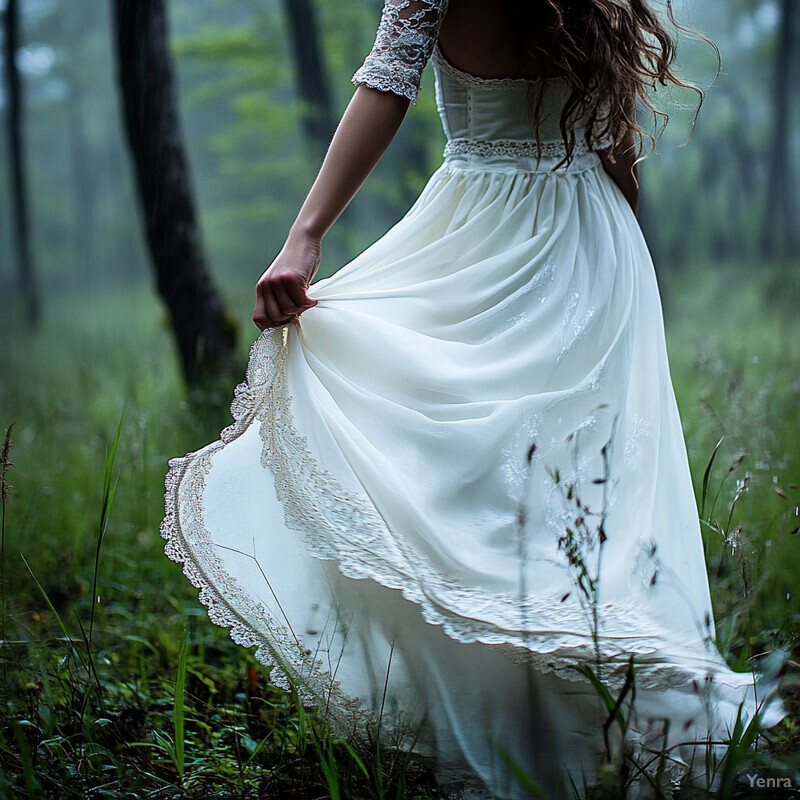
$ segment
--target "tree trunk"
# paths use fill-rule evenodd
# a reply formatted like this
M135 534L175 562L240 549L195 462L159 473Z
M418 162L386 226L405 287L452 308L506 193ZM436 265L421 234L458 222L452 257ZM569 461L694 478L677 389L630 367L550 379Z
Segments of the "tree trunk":
M96 208L97 204L97 191L92 149L88 134L85 86L85 58L82 47L74 47L62 69L68 86L68 102L64 103L65 129L69 143L71 180L74 193L73 216L73 248L83 271L83 278L90 280L98 277ZM91 7L76 3L65 7L62 12L61 24L67 38L77 43L96 29L94 22L96 13Z
M306 135L319 156L323 155L329 144L335 129L335 124L331 91L320 44L315 10L311 0L282 0L289 23L293 53L297 69L298 92L308 107L303 119Z
M225 312L220 296L210 277L203 254L192 194L189 168L181 137L176 86L169 49L165 0L113 0L118 72L126 132L133 159L149 249L156 275L158 290L169 310L185 376L191 386L227 375L234 365L235 324Z
M777 27L778 35L774 63L773 110L774 116L772 145L769 153L766 213L764 228L764 249L768 256L785 257L798 251L797 215L797 201L790 149L790 131L791 91L793 76L792 66L797 43L798 15L794 0L781 0L781 16Z
M34 264L30 246L26 172L23 153L22 120L23 113L20 77L16 62L16 54L18 49L19 11L18 0L7 0L4 23L5 43L4 62L7 90L7 116L13 213L14 240L18 269L19 283L24 301L26 321L33 327L38 323L40 310Z

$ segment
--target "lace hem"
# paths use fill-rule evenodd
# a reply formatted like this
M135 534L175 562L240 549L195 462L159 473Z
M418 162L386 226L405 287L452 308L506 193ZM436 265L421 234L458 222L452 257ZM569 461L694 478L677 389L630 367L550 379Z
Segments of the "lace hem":
M236 590L235 579L228 576L211 548L210 538L202 523L203 479L215 452L254 423L259 423L262 442L262 464L271 470L288 526L305 534L314 557L336 561L342 574L355 579L370 578L387 587L401 590L405 598L420 605L425 621L442 626L449 637L461 642L479 642L501 646L513 661L521 661L574 682L585 681L574 665L595 659L595 652L585 607L570 599L512 594L487 595L446 578L401 543L391 532L365 496L345 489L315 461L293 423L286 377L287 329L267 331L252 344L246 381L237 387L231 409L235 422L222 431L220 441L197 453L170 462L165 498L166 514L160 533L168 542L165 551L171 559L184 562L187 577L213 600L217 619L237 627L237 636L244 641L248 635L246 619L265 620L267 614ZM597 611L603 624L598 640L605 679L612 686L622 686L629 654L640 655L638 686L659 688L684 685L698 672L657 660L665 641L645 635L631 635L629 630L644 630L637 600L622 604L602 604ZM250 644L260 643L271 664L276 664L305 681L318 665L306 663L305 657L293 664L280 659L280 648L269 646L269 636L276 635L278 644L286 643L286 634L270 625L261 631L249 628ZM470 607L470 617L459 616L453 608ZM237 603L231 604L217 587L223 587ZM244 618L235 608L247 608ZM334 691L326 684L324 694ZM184 488L185 475L192 476ZM529 629L534 620L538 630Z
M254 658L266 667L275 667L270 676L273 685L288 691L295 689L304 703L325 708L334 727L350 735L367 736L376 727L372 717L362 710L357 700L345 696L329 671L293 634L248 593L241 589L236 578L230 575L214 549L210 535L203 524L202 500L213 457L226 443L220 441L182 458L171 459L165 482L165 516L160 527L160 535L166 539L165 552L168 558L183 565L183 573L196 588L200 589L198 600L206 609L211 623L229 629L230 639L247 648L255 646Z
M252 344L246 381L238 386L230 409L235 422L222 431L219 440L198 451L171 461L165 484L165 516L160 527L167 557L183 565L183 573L200 591L198 597L213 624L229 629L231 640L245 647L256 646L255 659L273 669L271 678L276 685L296 688L304 702L322 708L336 730L347 736L372 742L381 731L396 738L401 725L378 719L356 699L346 696L330 671L292 632L240 587L236 578L228 573L204 524L203 497L215 454L255 423L260 425L263 464L273 472L277 497L283 503L287 525L307 535L314 557L335 560L340 571L349 578L371 578L387 587L400 589L406 598L420 605L426 622L442 626L447 635L460 642L480 642L499 646L514 663L525 663L575 683L587 680L574 669L578 663L593 663L595 651L587 635L553 633L575 624L584 610L551 598L481 597L475 591L446 580L394 540L369 500L343 488L309 453L307 443L294 426L286 377L287 329L267 331ZM645 656L637 665L637 687L662 689L686 685L697 677L697 672L657 660L648 662L647 656L660 657L659 641L602 635L603 680L613 692L624 683L629 654ZM599 616L612 615L624 625L637 619L635 603L629 606L603 605ZM521 623L512 610L526 619L554 625L550 631L513 630ZM476 619L483 613L496 615L505 605L508 614L492 623ZM475 617L463 618L451 610L464 602ZM713 683L728 684L723 675L714 674Z

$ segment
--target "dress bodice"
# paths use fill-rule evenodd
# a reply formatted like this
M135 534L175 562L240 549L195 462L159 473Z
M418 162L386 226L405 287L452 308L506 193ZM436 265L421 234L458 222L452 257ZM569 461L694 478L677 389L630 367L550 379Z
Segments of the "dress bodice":
M435 70L437 107L447 141L444 154L449 163L484 168L507 168L541 171L558 167L567 155L560 128L561 114L570 94L569 84L562 78L532 80L523 78L480 78L457 68L446 59L437 45L431 59ZM587 126L575 125L573 160L576 168L595 165L598 157L592 151L603 146L601 142L587 143ZM541 89L538 125L538 141L533 122L532 106L535 94Z
M558 166L565 160L566 152L560 129L562 111L570 93L570 87L565 79L481 78L460 70L448 61L438 46L439 31L449 0L386 0L373 47L352 82L407 97L416 103L422 71L429 60L434 62L437 105L446 137L445 160L453 164L483 168L507 168L540 171ZM597 164L597 156L591 151L607 145L588 139L586 128L575 123L573 159L581 159L580 167ZM539 89L538 138L533 126L531 108Z
M437 45L431 59L435 70L437 106L448 141L462 140L485 141L511 140L516 141L535 140L530 118L531 92L537 85L537 81L520 78L480 78L458 69L449 62ZM542 112L539 132L542 142L560 140L559 119L569 91L565 81L557 78L543 80Z

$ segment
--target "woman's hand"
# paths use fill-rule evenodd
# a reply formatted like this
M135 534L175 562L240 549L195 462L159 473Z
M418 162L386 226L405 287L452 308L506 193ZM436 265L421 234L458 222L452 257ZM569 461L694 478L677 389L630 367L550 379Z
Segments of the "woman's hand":
M309 235L292 232L277 257L262 275L256 285L256 298L253 316L253 321L260 330L282 326L292 321L307 309L312 307L318 303L306 294L310 283L319 266L321 250L321 242L319 238Z

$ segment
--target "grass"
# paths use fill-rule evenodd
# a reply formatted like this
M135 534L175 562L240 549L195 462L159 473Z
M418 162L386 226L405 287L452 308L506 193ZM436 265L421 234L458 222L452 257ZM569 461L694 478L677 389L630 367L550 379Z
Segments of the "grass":
M800 564L800 491L800 444L796 435L800 418L800 342L796 310L800 294L800 277L796 264L729 265L665 281L668 294L667 333L673 379L680 408L697 497L701 499L704 471L718 441L723 439L709 474L710 490L703 516L716 518L716 525L702 524L721 649L737 670L745 670L749 647L795 641L800 625L796 578Z
M122 310L115 291L62 297L37 336L22 334L3 321L4 357L0 375L0 433L13 423L3 470L2 571L2 725L0 729L0 797L162 797L431 798L440 797L424 764L360 751L332 736L320 719L293 696L273 687L250 653L209 622L178 565L167 560L158 534L166 460L213 440L228 417L198 420L184 398L164 317L148 289L127 288ZM746 670L749 656L776 646L795 647L800 623L796 576L800 573L800 450L797 443L800 347L797 265L722 266L661 276L671 368L698 497L705 496L703 528L720 649L736 670ZM800 769L800 688L791 674L786 688L791 713L767 747L771 756Z

